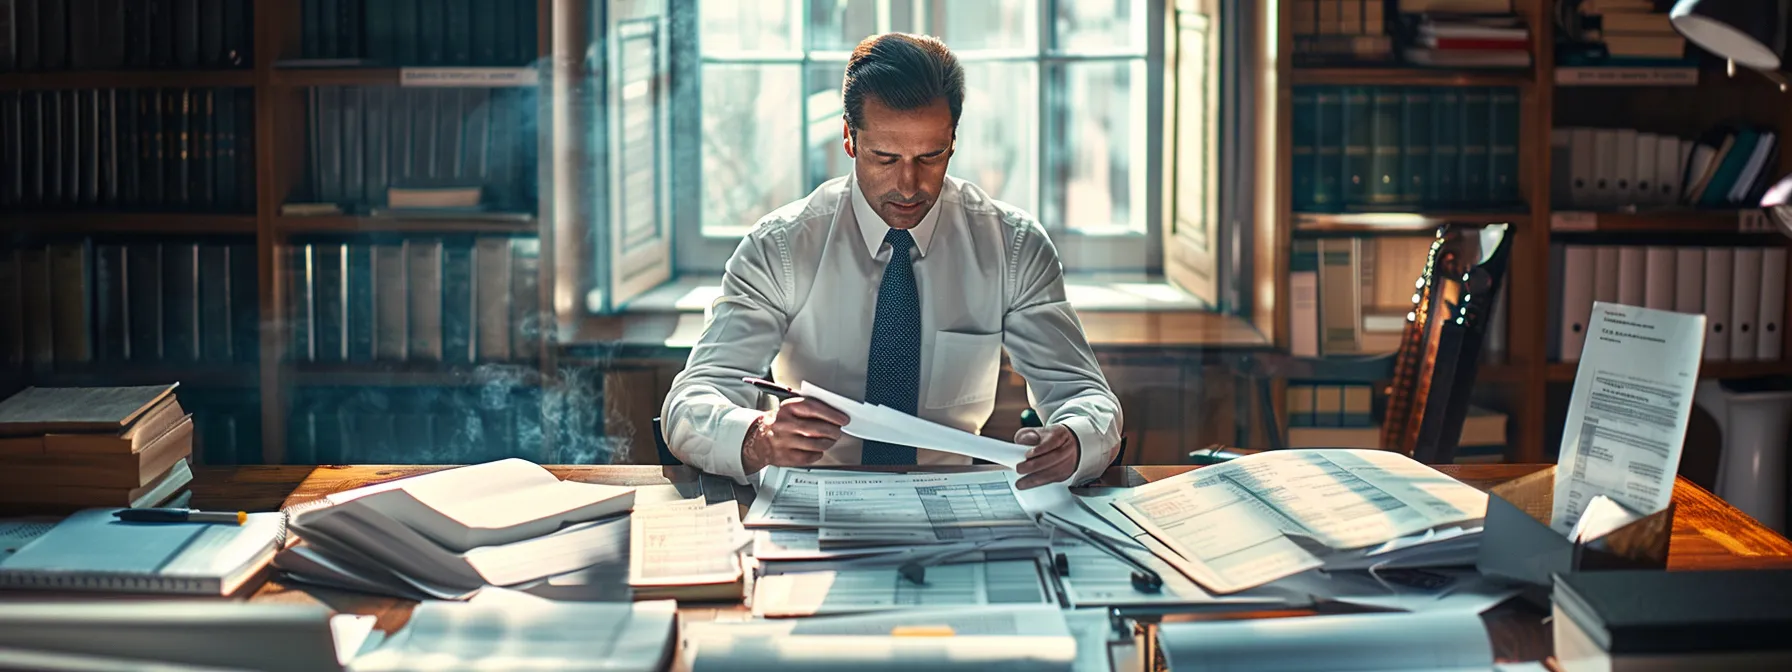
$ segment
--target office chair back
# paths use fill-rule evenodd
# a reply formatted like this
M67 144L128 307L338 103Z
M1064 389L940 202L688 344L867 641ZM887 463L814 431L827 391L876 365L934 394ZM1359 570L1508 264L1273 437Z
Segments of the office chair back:
M1460 231L1441 226L1430 250L1424 274L1416 284L1415 300L1396 355L1382 437L1383 448L1408 454L1427 464L1451 463L1467 415L1484 337L1509 265L1511 237L1508 225L1498 224Z

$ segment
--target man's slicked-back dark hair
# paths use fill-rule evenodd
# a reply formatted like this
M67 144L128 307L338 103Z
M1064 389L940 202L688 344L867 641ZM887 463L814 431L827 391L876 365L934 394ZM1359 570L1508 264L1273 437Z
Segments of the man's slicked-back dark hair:
M863 127L863 109L866 96L874 96L884 105L897 110L910 110L926 106L941 98L947 101L955 129L962 111L964 95L964 71L954 55L939 39L929 36L900 33L887 33L866 38L857 45L847 62L843 84L843 102L847 124L855 132Z

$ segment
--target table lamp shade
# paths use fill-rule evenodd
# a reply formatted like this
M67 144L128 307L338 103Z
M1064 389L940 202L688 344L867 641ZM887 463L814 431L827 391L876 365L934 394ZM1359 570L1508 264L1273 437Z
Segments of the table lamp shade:
M1675 29L1693 43L1718 56L1757 70L1778 70L1781 60L1772 46L1780 19L1776 0L1678 0L1670 12L1670 21Z

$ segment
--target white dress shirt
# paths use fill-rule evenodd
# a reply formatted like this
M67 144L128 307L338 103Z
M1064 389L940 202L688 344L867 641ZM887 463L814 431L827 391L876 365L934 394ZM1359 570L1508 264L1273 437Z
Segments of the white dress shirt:
M741 242L726 265L721 297L712 305L712 315L682 372L676 377L662 409L662 428L670 450L689 465L745 483L741 442L758 416L761 393L741 378L767 374L792 387L807 381L854 399L862 399L879 285L892 248L882 241L890 227L873 211L851 175L827 181L808 196L767 214ZM1027 384L1031 403L1049 423L1071 428L1082 451L1072 483L1093 479L1107 466L1120 439L1122 416L1065 294L1061 263L1043 228L1026 212L994 199L976 186L948 176L936 204L914 229L914 269L921 310L920 418L977 433L993 411L1003 348ZM860 464L860 440L846 435L824 454L820 465ZM966 464L967 457L917 449L919 464Z

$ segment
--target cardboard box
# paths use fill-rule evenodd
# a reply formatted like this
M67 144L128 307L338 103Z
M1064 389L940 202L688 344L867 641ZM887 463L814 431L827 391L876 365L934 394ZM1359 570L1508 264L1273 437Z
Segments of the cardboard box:
M1546 605L1554 574L1612 569L1666 569L1674 509L1674 503L1597 539L1575 544L1550 527L1556 467L1552 467L1500 485L1491 490L1477 565L1482 574L1527 586L1527 597Z

